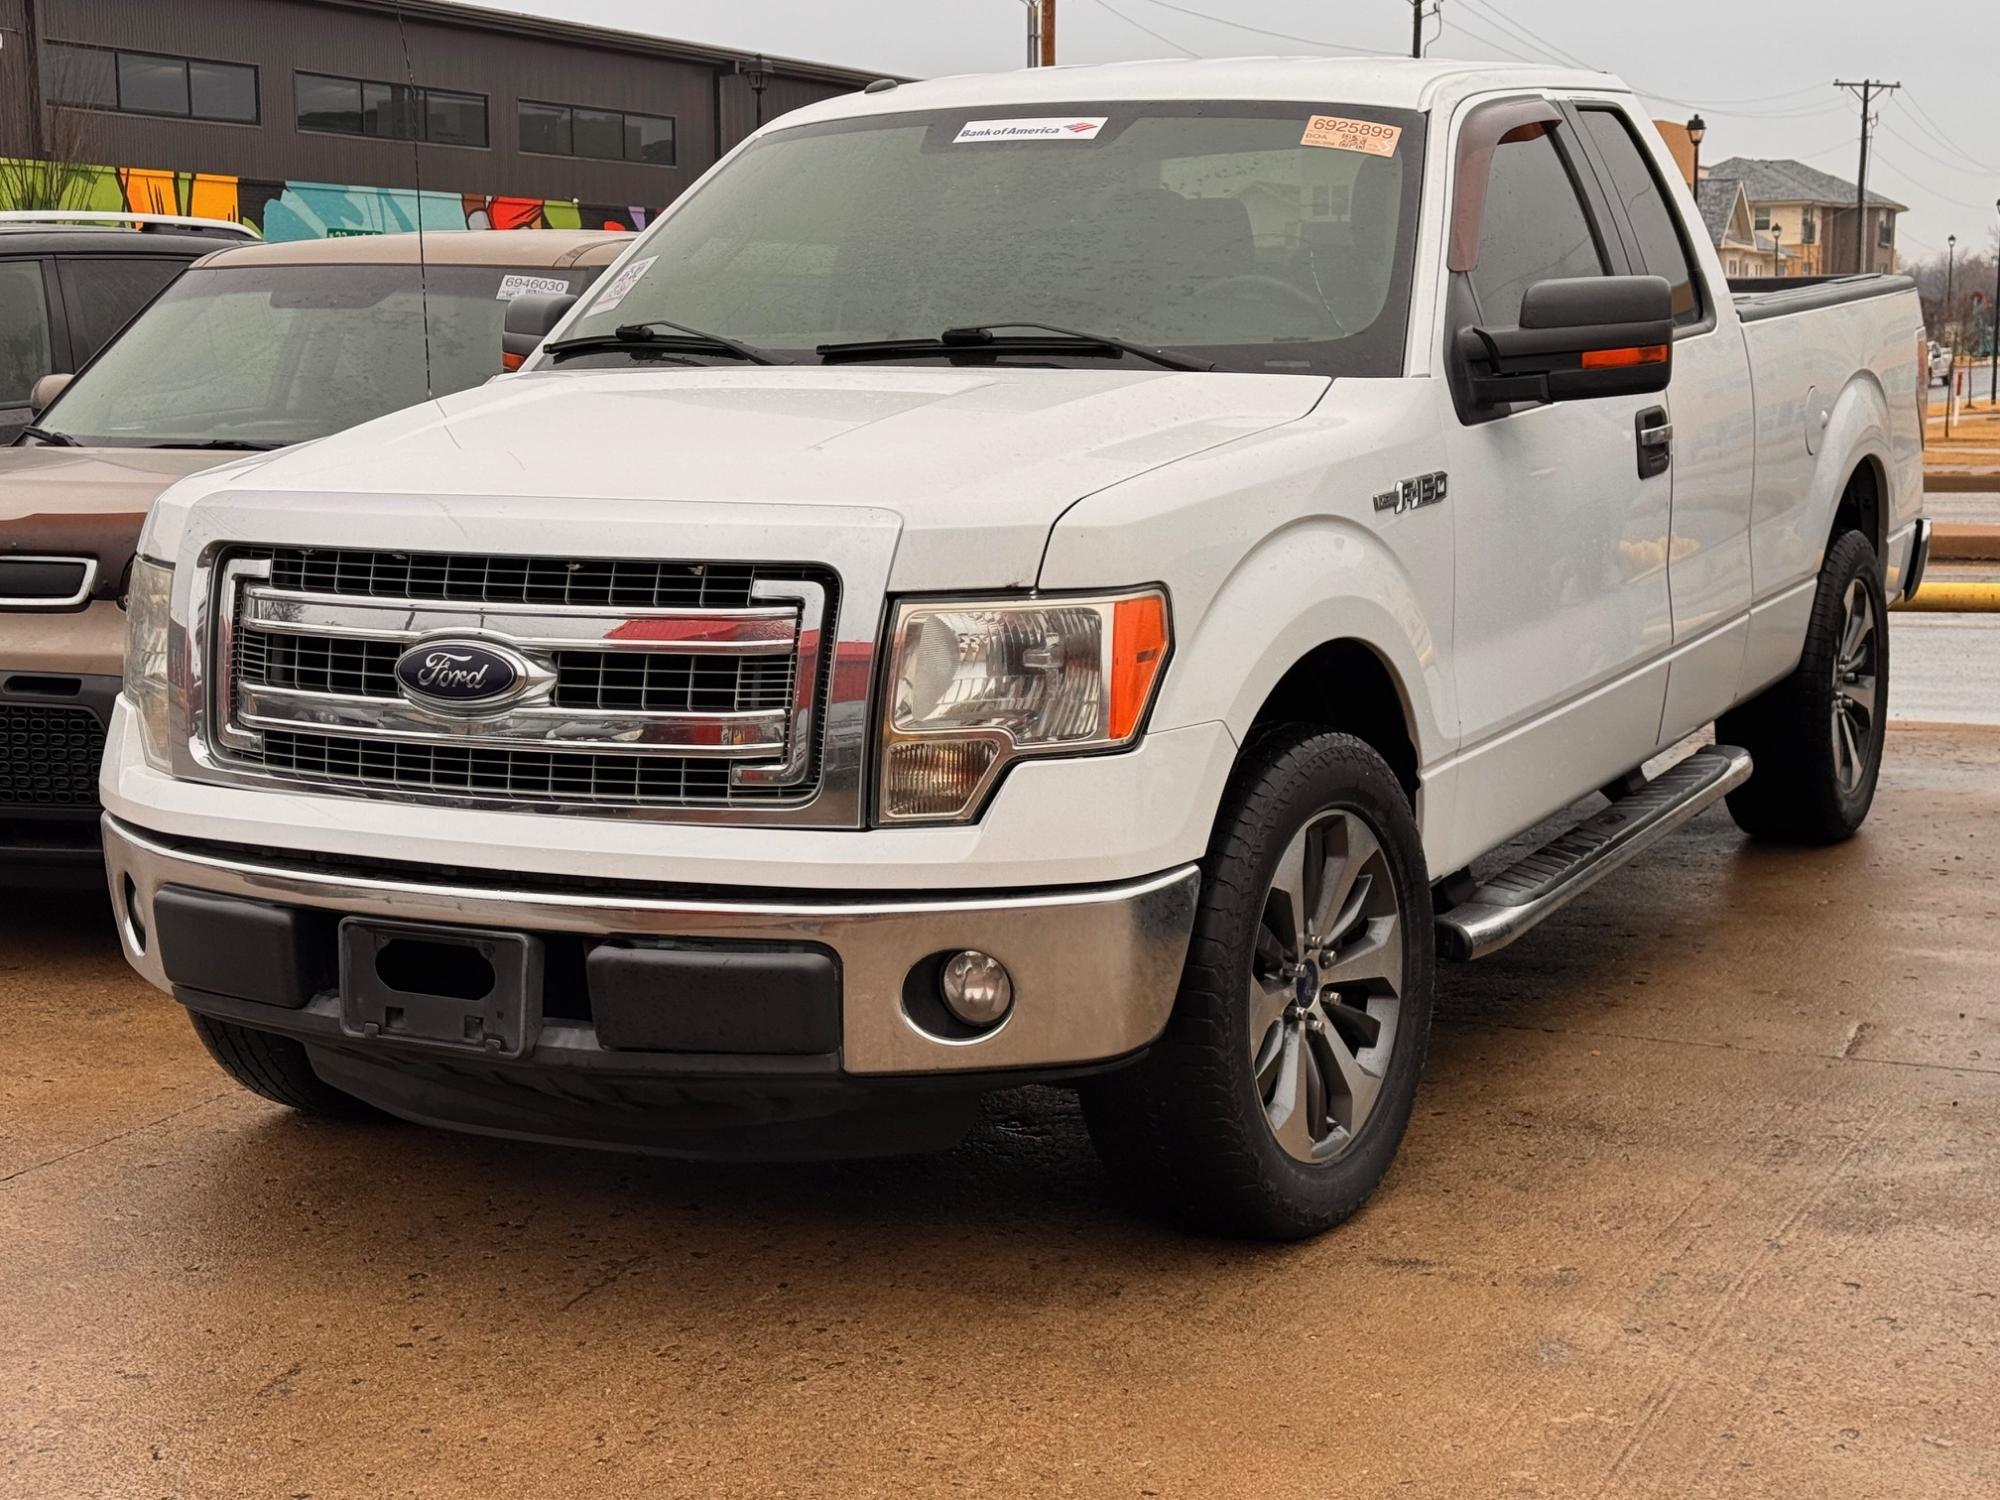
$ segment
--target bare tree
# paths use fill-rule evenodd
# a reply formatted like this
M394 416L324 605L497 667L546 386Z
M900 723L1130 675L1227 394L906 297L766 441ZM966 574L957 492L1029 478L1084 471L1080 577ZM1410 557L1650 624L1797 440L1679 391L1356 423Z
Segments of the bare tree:
M30 70L37 65L31 48L9 47L15 65L0 72L10 76L0 77L0 140L34 143L27 149L39 149L39 155L0 158L0 208L31 209L86 209L100 169L90 158L96 123L91 112L48 102L73 96L63 63L42 66L41 88L34 87Z

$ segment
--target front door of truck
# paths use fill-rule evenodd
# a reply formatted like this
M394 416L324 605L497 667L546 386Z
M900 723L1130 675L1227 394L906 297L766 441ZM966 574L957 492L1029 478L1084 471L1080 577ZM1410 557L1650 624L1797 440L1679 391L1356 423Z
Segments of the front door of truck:
M1671 446L1660 456L1671 465L1672 512L1667 561L1672 598L1673 652L1660 740L1668 745L1732 705L1742 674L1752 593L1750 531L1755 430L1747 349L1733 311L1702 275L1682 217L1667 191L1658 152L1649 152L1633 122L1613 102L1578 101L1572 114L1635 268L1665 278L1674 289L1676 330L1672 387L1661 399L1672 421Z
M1642 472L1643 430L1666 420L1662 397L1649 395L1472 409L1459 393L1445 419L1457 561L1454 661L1462 730L1458 798L1461 847L1488 848L1648 756L1659 730L1672 632L1667 566L1671 490L1665 471ZM1515 327L1527 288L1546 280L1625 273L1630 267L1589 168L1559 123L1513 131L1494 149L1474 269L1452 274L1446 319L1447 361L1465 327Z

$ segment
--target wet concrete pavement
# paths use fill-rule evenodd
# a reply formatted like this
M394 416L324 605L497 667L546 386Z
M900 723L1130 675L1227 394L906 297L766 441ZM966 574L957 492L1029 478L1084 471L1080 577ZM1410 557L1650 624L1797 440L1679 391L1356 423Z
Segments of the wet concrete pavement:
M719 1168L505 1145L400 1126L311 1126L234 1089L208 1063L176 1008L128 975L94 904L30 897L0 912L0 1478L7 1497L1252 1495L1479 1497L1974 1496L2000 1491L2000 732L1897 728L1876 817L1850 846L1815 853L1749 847L1717 809L1502 956L1446 972L1430 1071L1408 1143L1382 1194L1350 1225L1310 1245L1274 1249L1183 1237L1128 1209L1094 1159L1067 1095L1030 1091L998 1098L972 1141L945 1158L827 1167Z

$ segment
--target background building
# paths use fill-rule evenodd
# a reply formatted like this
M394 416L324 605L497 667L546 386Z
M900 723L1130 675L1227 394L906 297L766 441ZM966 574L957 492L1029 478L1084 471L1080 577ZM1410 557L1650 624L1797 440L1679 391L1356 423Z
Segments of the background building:
M414 228L641 225L761 122L802 105L859 88L878 75L429 0L142 0L0 0L0 207L91 207L194 213L241 219L276 239Z
M1851 273L1862 267L1856 236L1858 214L1856 184L1794 160L1768 160L1733 157L1702 169L1704 192L1711 183L1739 182L1751 211L1754 232L1774 238L1783 250L1787 275L1822 275ZM1900 267L1895 224L1907 206L1871 190L1864 229L1871 252L1866 268L1880 272L1894 272Z

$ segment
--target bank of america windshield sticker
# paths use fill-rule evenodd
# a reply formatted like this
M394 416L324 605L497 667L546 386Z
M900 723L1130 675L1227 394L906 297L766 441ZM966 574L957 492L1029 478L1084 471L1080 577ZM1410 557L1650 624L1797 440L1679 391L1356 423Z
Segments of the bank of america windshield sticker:
M630 263L621 270L591 307L590 312L603 312L615 309L656 261L657 257L646 257Z
M1108 121L1108 117L1064 117L1050 117L969 121L954 138L954 143L1044 140L1090 140L1096 138Z
M1340 117L1317 115L1310 118L1302 139L1301 145L1350 151L1385 157L1394 156L1402 131L1402 127Z
M569 292L569 285L566 279L517 274L509 274L502 277L496 296L498 300L510 300L523 295L560 295Z

